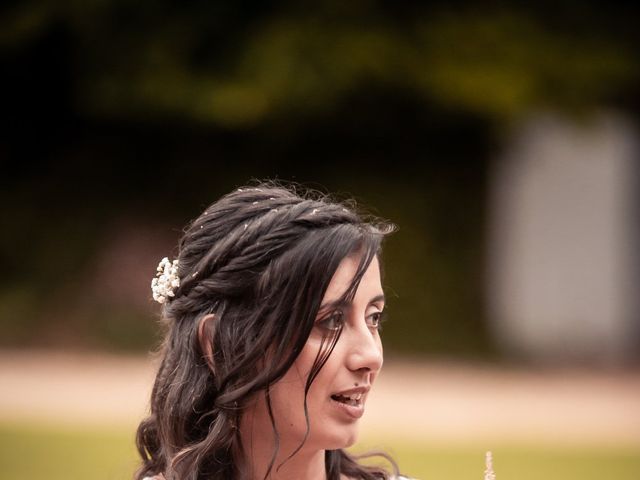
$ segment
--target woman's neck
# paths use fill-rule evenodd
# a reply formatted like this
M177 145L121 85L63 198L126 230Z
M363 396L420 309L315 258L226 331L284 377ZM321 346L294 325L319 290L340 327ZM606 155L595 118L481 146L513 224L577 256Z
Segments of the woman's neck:
M325 450L306 451L302 450L287 460L292 451L281 447L275 460L272 465L270 474L267 478L271 480L287 480L291 479L302 480L326 480L325 459ZM265 448L254 443L253 447L249 446L245 447L243 463L247 480L264 480L272 460L273 452L273 446Z
M276 416L276 430L281 433L277 439L271 423L265 419L266 415L254 415L257 409L266 409L265 405L260 400L246 408L240 423L240 439L242 446L237 459L244 480L264 480L269 471L268 480L326 480L325 450L317 445L305 441L300 448L303 439L296 436L287 435L287 430L281 419ZM275 460L273 458L276 444L278 448Z

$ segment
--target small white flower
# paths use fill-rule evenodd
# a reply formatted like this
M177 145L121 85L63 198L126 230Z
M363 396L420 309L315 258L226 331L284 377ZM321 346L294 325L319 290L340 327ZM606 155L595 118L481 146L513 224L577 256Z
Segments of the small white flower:
M177 259L172 262L165 256L160 262L157 268L156 278L152 278L151 287L154 300L162 304L166 302L169 297L174 297L175 291L180 285L180 281L178 275L178 261Z
M484 480L495 480L495 474L493 470L492 459L492 454L489 450L488 452L486 452L485 458L486 468L484 474Z

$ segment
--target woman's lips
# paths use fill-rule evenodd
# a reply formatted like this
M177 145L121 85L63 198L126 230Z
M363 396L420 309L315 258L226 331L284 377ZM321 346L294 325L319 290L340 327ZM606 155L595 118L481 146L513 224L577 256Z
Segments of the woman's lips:
M364 413L364 405L370 386L364 386L341 391L330 396L330 399L332 403L338 410L354 419L360 418Z
M330 401L334 407L335 406L337 410L346 415L354 419L358 419L362 417L364 413L364 398L362 398L354 404L351 404L336 400L331 396Z

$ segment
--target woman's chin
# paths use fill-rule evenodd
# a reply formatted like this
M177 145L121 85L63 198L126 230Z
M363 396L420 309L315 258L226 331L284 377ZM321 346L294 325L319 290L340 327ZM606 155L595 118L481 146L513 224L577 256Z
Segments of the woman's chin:
M357 442L358 438L358 432L357 432L349 438L347 440L341 448L347 448L352 446Z
M328 438L325 444L324 450L334 450L347 448L352 446L356 443L358 439L359 433L358 429L347 429L349 430L338 431L334 432L330 439Z

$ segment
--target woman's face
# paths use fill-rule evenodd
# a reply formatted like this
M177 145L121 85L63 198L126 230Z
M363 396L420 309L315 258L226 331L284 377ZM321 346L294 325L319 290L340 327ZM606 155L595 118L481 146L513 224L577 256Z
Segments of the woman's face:
M321 304L316 323L301 353L284 377L270 388L271 404L281 447L287 454L301 444L307 429L304 411L304 391L306 380L320 348L323 337L342 324L342 331L333 351L311 386L307 397L308 415L310 424L309 435L303 446L314 449L334 449L347 447L356 442L359 420L364 412L368 394L383 363L383 351L378 327L384 306L384 300L378 259L374 258L367 269L351 302L347 304L337 303L351 283L359 263L359 257L351 256L342 261L331 280ZM265 441L273 440L272 428L264 396L259 394L256 403L249 406L242 422L242 428L251 435L253 443L259 438Z

